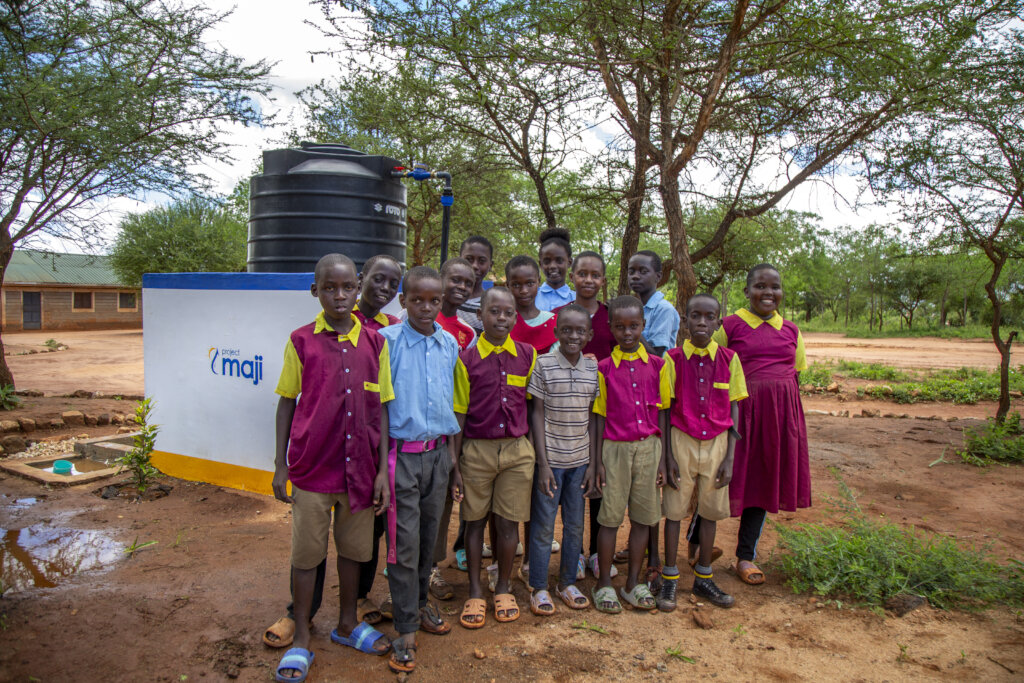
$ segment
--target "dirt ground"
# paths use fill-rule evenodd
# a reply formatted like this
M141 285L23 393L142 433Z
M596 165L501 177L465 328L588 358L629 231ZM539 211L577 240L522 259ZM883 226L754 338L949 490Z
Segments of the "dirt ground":
M4 352L18 389L38 390L50 394L66 394L81 389L108 394L143 394L143 360L142 329L128 330L15 332L3 334ZM17 355L32 349L45 349L44 342L51 338L69 347L63 351L25 355Z
M999 353L990 339L943 339L931 337L911 338L849 339L840 334L822 333L809 333L804 335L808 362L827 360L852 360L869 363L880 363L910 369L975 367L995 370L999 363ZM1015 367L1023 362L1019 354L1024 348L1020 342L1014 344L1013 352L1017 358L1011 357L1011 361Z
M10 587L0 600L0 681L116 679L174 681L216 680L269 681L281 653L260 643L261 631L281 615L288 600L289 509L267 497L172 479L173 491L165 498L141 504L98 498L93 487L49 490L15 477L0 479L0 516L4 578ZM698 630L684 589L680 609L671 614L572 612L560 604L555 617L543 618L528 613L528 593L520 581L512 584L524 616L512 624L497 624L491 612L484 630L469 632L456 625L447 637L419 636L418 678L492 681L510 678L557 681L716 678L720 680L882 680L953 679L1020 680L1024 669L1024 613L1004 607L976 613L921 608L901 618L794 594L772 568L776 534L769 524L759 550L770 577L759 589L741 584L731 570L734 519L720 524L719 543L727 552L715 565L716 581L738 601L730 611L701 607L715 621L713 630ZM779 523L830 520L832 509L825 499L837 493L832 466L857 493L865 510L894 522L952 535L966 544L989 545L999 559L1024 559L1024 527L1019 521L1024 468L979 469L959 464L953 452L976 419L849 418L810 414L808 420L815 508L772 516ZM337 614L337 598L329 595L315 621L311 681L388 680L385 661L331 644L328 636ZM993 412L993 405L918 404L927 416L980 418ZM454 620L468 589L465 574L449 567L443 570L457 595L441 608ZM830 395L806 398L809 410L849 410L855 402ZM967 357L970 343L930 339L939 358L951 352ZM828 352L868 361L875 348L854 346L866 355L829 346ZM867 400L871 408L899 414L910 408ZM372 595L380 599L386 591L386 579L379 575ZM29 372L21 372L19 386L36 388ZM695 661L691 664L668 655L669 648ZM156 541L131 555L125 548ZM328 573L328 586L337 587L333 565ZM588 592L594 581L589 575L581 587ZM607 634L579 627L602 626ZM817 352L809 334L809 356Z

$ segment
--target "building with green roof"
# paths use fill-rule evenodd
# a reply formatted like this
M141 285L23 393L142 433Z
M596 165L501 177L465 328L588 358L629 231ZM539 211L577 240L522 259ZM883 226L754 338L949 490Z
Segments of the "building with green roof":
M108 257L100 255L70 254L28 249L16 249L5 272L0 303L4 331L133 328L142 327L141 290L121 284L112 269Z

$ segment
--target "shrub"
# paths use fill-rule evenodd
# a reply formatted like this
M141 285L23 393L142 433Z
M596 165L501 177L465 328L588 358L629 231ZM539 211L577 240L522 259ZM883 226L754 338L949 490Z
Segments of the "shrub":
M965 438L965 448L958 453L964 462L977 466L987 466L994 463L1024 463L1024 430L1021 423L1021 414L1016 412L1008 415L1002 424L991 417L984 426L977 428L968 428L964 430Z
M12 410L20 406L21 400L15 393L15 389L12 384L8 384L0 387L0 407L4 410Z
M808 369L800 373L800 385L809 384L817 388L824 388L833 382L833 373L836 367L830 362L820 363L816 362L809 366Z
M1007 567L996 562L986 548L962 547L953 538L939 534L930 534L867 518L857 503L854 494L837 475L842 499L833 503L840 511L838 527L821 524L777 525L780 554L777 561L790 586L797 592L812 591L822 596L838 597L869 605L881 606L891 596L907 593L924 596L934 606L945 609L956 607L971 609L1003 604L1024 605L1024 564L1016 562Z
M853 361L839 361L837 370L842 374L854 378L870 380L891 381L906 381L911 379L909 373L899 369L877 363L864 363Z
M152 481L160 472L149 462L155 446L156 435L159 430L159 426L149 424L149 417L153 406L152 399L145 398L136 406L134 420L140 430L133 438L133 447L116 461L121 465L121 470L128 470L132 477L132 483L139 493L143 494L152 485Z
M883 386L863 387L858 389L859 394L882 399L892 399L899 403L913 403L925 401L948 401L959 404L973 404L983 400L997 401L999 397L1000 383L998 373L974 368L961 368L956 370L939 370L920 380ZM1024 388L1024 372L1019 368L1009 370L1009 389L1018 391Z

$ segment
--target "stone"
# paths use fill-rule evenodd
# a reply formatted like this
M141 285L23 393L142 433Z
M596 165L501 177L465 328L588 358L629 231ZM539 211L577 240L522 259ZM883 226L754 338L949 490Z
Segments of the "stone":
M709 615L699 609L695 609L692 613L693 620L698 627L707 630L713 629L714 627L713 621Z
M85 424L83 412L73 410L71 411L66 411L61 414L61 417L65 424L72 426L80 426Z
M102 426L111 424L111 420L112 416L108 413L104 413L97 416L97 424Z
M18 421L14 420L0 420L0 431L5 433L10 432L16 432L21 430L20 425Z
M124 423L124 415L115 413L110 416L110 424L119 425Z
M838 382L833 382L826 387L826 391L833 393L839 393L840 389L840 386Z
M1016 398L1020 398L1024 397L1024 392L1020 391L1012 390L1008 392L1011 397Z
M62 419L54 418L49 421L49 429L61 429L65 427L65 424Z
M19 418L18 420L21 430L26 433L34 431L36 428L36 423L34 419L28 418Z
M27 397L44 397L44 392L37 390L18 390L14 393L17 395Z
M881 411L879 410L863 409L860 414L864 417L870 417L872 418L881 416Z
M16 435L9 435L0 439L0 443L5 453L11 454L23 451L28 447L23 437Z
M912 594L903 593L892 596L884 604L886 609L893 612L898 617L902 617L908 613L926 604L927 600L922 596Z
M135 430L135 428L130 426L123 426L118 427L117 434L124 434L133 433Z
M948 416L944 418L945 423L946 422L954 422L958 421L959 418L955 416Z
M98 424L98 420L97 416L91 415L86 414L84 418L86 425L91 426L95 426Z
M94 395L92 391L85 390L79 389L66 396L73 398L92 398Z
M816 409L805 409L805 415L819 415L826 416L830 415L829 411Z

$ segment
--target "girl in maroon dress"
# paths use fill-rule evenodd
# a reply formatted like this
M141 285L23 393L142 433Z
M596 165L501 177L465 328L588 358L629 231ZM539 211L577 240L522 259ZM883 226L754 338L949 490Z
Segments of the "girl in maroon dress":
M744 292L751 305L725 318L712 338L719 344L737 352L742 362L750 399L739 403L739 422L736 426L741 437L736 446L733 476L729 486L731 514L740 517L737 550L737 576L750 585L764 584L765 574L753 563L767 512L790 511L811 506L809 461L806 428L799 390L799 373L807 368L803 339L796 325L777 312L784 296L779 271L769 264L759 264L749 271ZM699 547L699 517L695 517L689 536L692 551Z

